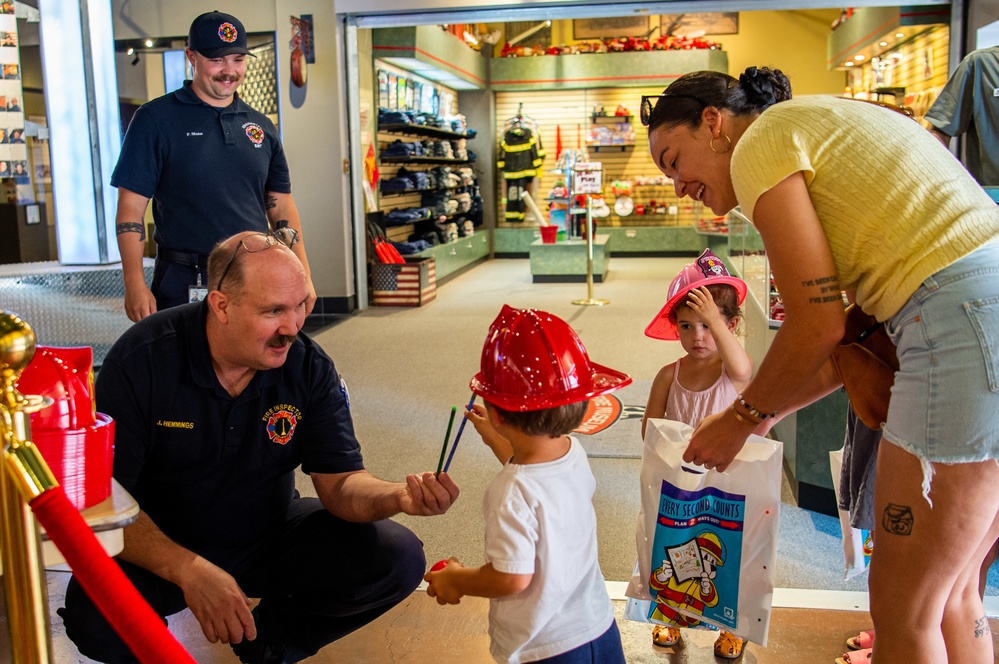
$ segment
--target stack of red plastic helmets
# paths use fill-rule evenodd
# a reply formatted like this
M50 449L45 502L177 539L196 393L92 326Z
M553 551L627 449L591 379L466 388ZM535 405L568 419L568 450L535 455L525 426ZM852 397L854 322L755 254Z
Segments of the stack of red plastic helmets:
M17 383L17 390L24 395L38 395L52 399L52 405L30 414L32 439L73 505L78 511L97 504L110 497L113 463L114 421L107 415L95 412L92 349L88 347L62 348L38 346L32 360L22 372Z

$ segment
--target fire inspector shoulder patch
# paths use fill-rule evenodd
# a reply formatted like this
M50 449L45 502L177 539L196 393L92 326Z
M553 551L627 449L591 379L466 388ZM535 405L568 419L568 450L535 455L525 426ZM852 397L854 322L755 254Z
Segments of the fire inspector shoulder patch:
M298 423L302 417L301 411L295 406L288 404L278 404L266 411L263 417L267 434L271 441L280 445L284 445L291 441Z

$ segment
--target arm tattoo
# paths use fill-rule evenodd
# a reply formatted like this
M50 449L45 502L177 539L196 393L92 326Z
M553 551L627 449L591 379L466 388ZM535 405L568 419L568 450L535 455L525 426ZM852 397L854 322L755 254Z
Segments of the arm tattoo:
M907 506L896 505L889 503L886 507L883 514L882 525L885 531L892 534L904 536L911 535L914 522L914 517L911 508Z
M975 638L981 638L990 634L990 624L987 616L983 616L975 621Z
M273 209L277 206L277 201L276 197L272 195L267 195L269 196L265 196L265 209Z
M124 223L120 223L116 225L116 235L120 236L126 233L138 233L140 241L145 241L146 237L146 230L143 223L135 222L126 222Z
M842 299L837 275L832 275L815 279L803 281L802 287L818 287L819 297L809 297L809 303L816 304L838 301Z

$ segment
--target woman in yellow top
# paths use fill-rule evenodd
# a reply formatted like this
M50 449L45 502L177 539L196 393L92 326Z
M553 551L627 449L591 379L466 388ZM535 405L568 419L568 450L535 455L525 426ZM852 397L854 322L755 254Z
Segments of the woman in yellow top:
M875 507L880 520L870 572L871 613L877 633L875 663L993 662L992 640L978 589L979 566L999 532L999 364L999 209L956 159L919 123L891 110L858 101L821 96L791 99L789 81L780 71L751 67L737 79L717 72L695 72L679 78L659 96L642 99L642 121L648 126L651 157L664 174L674 179L677 196L690 196L721 216L739 205L761 234L785 307L785 319L753 381L728 409L704 420L695 432L684 459L724 471L753 430L767 428L773 416L803 402L844 331L843 290L855 291L857 304L884 324L896 347L901 366L896 375L877 465Z

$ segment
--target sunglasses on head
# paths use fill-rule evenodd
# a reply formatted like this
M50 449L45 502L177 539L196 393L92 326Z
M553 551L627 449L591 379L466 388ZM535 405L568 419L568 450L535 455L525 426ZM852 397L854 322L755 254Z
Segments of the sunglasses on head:
M699 98L692 95L663 92L658 95L645 95L641 97L640 110L640 120L642 125L648 127L654 110L662 99L666 97L692 99L697 101L702 107L707 105Z
M222 284L230 269L241 246L249 253L257 253L268 249L278 243L282 244L290 248L294 246L299 240L299 234L295 229L287 227L280 227L272 232L266 233L261 232L248 235L239 242L233 251L217 283L216 290L221 290Z

